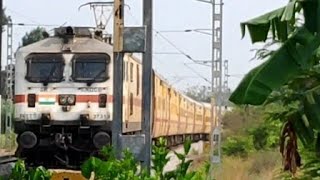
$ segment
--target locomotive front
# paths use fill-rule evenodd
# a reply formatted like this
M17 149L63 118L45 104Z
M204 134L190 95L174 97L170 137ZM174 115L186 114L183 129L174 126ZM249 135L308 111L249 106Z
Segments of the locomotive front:
M19 157L26 158L26 163L37 165L42 164L59 167L64 164L67 167L76 167L87 157L110 143L112 107L112 46L96 38L96 34L89 28L81 28L64 27L55 29L55 34L54 36L21 48L16 52L15 83L15 131L18 135L17 141L19 146L15 154Z

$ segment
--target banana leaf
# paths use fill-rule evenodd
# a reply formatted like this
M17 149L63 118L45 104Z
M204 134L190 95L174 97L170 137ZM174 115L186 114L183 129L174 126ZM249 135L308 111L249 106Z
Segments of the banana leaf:
M295 119L292 121L296 134L302 143L304 147L308 148L309 147L313 145L315 141L315 135L313 129L307 126L301 118L297 118L299 119Z
M305 116L306 116L310 127L311 127L319 132L320 132L320 110L319 112L320 106L320 86L318 86L305 92L305 97L303 101L304 109Z
M301 1L301 5L303 9L304 17L305 21L304 26L311 32L317 32L317 27L319 23L317 23L318 21L318 17L319 13L316 11L319 11L318 4L318 0L303 0L305 1Z
M293 0L287 4L288 5L281 8L280 8L253 19L250 20L246 22L241 23L242 38L243 37L245 36L245 27L247 27L252 41L252 43L259 42L265 42L267 38L270 31L271 31L274 39L277 39L281 41L285 41L287 38L290 31L288 28L289 23L293 21L294 19L295 12L299 11L300 9L296 7L297 0Z
M244 78L239 85L231 95L229 100L236 104L244 104L259 105L263 104L268 97L272 91L278 89L289 81L301 74L304 70L310 68L313 64L311 60L315 50L319 47L320 43L320 38L311 34L308 30L304 28L300 28L274 53L269 59L259 66L250 71Z

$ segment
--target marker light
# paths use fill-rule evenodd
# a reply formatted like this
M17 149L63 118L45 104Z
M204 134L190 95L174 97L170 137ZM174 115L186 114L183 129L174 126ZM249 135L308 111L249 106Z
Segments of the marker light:
M105 94L100 94L99 97L99 107L101 108L105 108L106 107L107 99L107 95Z
M27 96L28 100L27 98L28 103L28 107L35 107L36 99L36 95L34 94L28 94L28 98Z

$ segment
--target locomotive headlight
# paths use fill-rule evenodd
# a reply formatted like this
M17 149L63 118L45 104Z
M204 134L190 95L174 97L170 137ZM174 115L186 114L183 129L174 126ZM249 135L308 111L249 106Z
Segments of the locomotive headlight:
M66 105L67 103L67 96L63 95L60 95L59 98L59 104L62 105Z
M76 101L75 95L69 95L67 100L69 105L74 105L75 103L75 99Z
M59 104L62 105L75 105L76 100L76 96L74 95L59 95Z

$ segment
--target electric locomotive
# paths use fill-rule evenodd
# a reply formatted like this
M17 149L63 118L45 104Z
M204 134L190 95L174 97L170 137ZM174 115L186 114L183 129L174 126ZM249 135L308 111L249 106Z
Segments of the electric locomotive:
M25 47L21 47L16 53L15 76L15 110L14 129L18 136L17 141L19 146L15 154L19 157L26 158L26 163L45 164L50 162L49 166L57 166L61 165L71 166L75 166L84 159L104 146L110 144L111 121L112 109L112 85L113 81L112 74L112 46L96 38L97 34L93 28L79 27L65 27L55 29L54 37L50 37Z

